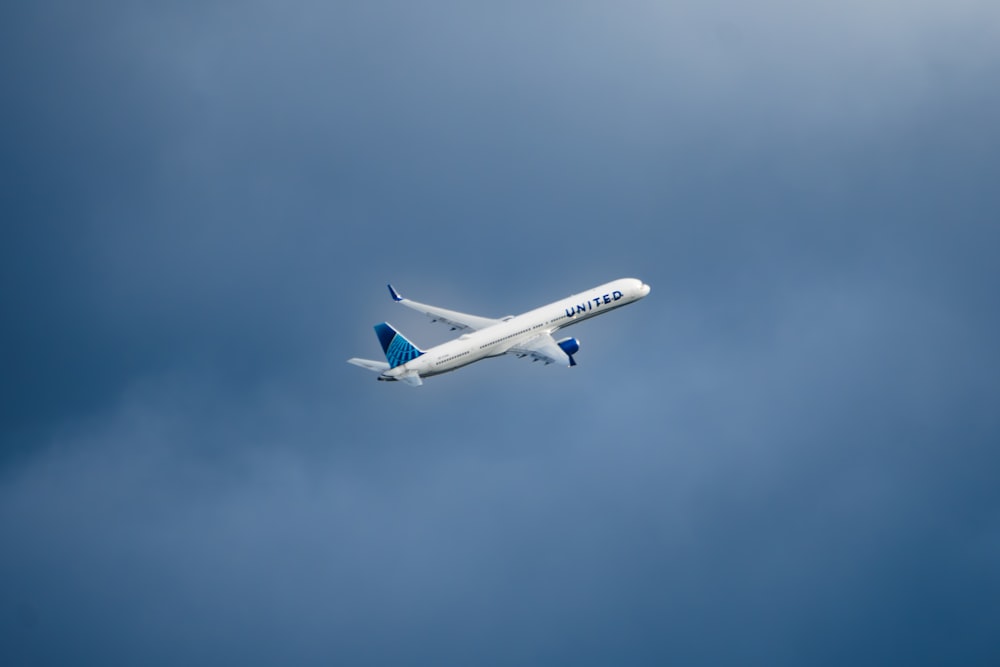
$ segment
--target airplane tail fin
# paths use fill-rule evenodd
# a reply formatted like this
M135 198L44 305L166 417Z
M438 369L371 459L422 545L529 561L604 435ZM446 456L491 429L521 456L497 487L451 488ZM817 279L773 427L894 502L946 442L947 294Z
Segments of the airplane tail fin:
M390 367L396 367L421 356L423 352L385 321L374 327Z

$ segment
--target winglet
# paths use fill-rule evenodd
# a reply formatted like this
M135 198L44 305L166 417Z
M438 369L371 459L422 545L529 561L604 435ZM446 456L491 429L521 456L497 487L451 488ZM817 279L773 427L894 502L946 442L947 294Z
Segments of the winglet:
M393 287L391 284L387 284L388 289L393 300L397 302L404 300Z

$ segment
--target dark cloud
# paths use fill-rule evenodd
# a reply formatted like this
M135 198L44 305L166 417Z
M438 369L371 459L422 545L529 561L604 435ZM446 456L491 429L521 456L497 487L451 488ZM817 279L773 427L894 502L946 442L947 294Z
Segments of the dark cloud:
M558 663L995 664L1000 504L995 486L1000 321L995 306L999 160L998 11L977 1L946 7L849 3L827 8L772 1L749 10L724 3L622 6L285 3L92 4L85 8L54 2L2 10L2 79L0 287L4 307L0 479L0 658L5 664L122 663ZM649 299L573 332L584 346L572 372L500 358L431 381L419 390L385 385L343 360L379 352L370 325L387 318L424 345L449 334L391 305L385 281L420 300L493 316L519 312L586 286L632 274L653 285Z

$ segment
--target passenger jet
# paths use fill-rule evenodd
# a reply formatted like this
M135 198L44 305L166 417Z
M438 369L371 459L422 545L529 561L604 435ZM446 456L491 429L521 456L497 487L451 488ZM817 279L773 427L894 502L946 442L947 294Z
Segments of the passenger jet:
M412 301L402 297L389 283L388 288L393 301L428 315L433 322L441 322L463 332L458 338L426 350L421 350L385 321L374 326L375 331L386 357L386 362L352 358L347 362L379 373L379 381L401 381L413 386L421 386L423 378L448 372L486 358L509 354L550 364L576 366L574 356L580 348L578 341L571 337L556 341L552 335L558 330L594 316L608 312L641 299L649 293L650 287L638 279L624 278L610 282L519 315L495 319L465 314Z

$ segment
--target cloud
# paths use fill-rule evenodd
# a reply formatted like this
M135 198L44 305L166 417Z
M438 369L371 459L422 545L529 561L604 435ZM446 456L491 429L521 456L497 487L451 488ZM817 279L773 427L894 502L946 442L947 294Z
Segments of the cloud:
M265 3L6 10L0 43L9 63L3 142L5 228L0 239L0 290L5 308L0 477L0 656L9 663L120 662L700 663L991 662L996 621L997 494L993 489L998 319L994 310L997 124L997 12L989 3L854 3L805 7L777 1L746 8L723 3L499 6L299 3L277 9ZM423 345L449 334L393 307L383 288L388 279L412 298L491 317L518 312L624 274L652 284L650 298L570 332L581 340L580 366L567 372L502 358L478 364L414 390L377 383L343 359L379 353L370 325L387 318Z

